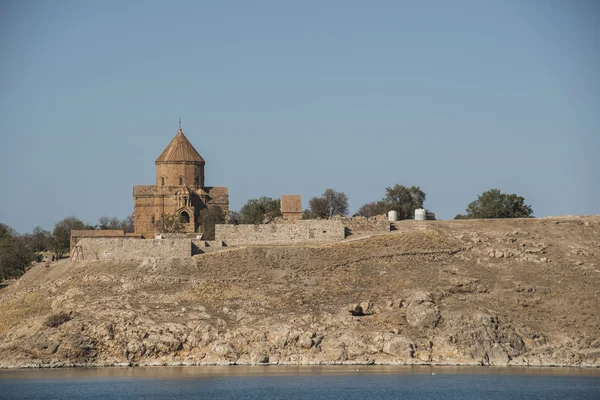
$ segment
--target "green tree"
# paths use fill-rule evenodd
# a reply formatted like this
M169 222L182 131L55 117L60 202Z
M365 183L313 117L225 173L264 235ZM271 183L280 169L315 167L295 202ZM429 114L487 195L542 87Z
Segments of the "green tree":
M383 211L382 204L379 202L372 202L370 203L364 204L364 205L360 207L356 214L358 216L368 217L372 217L380 215L386 213Z
M394 210L398 212L399 219L407 219L414 216L414 209L423 208L423 204L426 198L426 194L417 186L407 187L397 184L392 187L387 187L385 195L383 199L379 202L383 214L389 211Z
M229 211L228 216L228 222L229 224L238 225L243 223L243 219L241 213L237 211Z
M133 213L124 218L121 222L121 229L123 229L125 233L133 233L134 231L134 217Z
M260 197L262 198L248 200L240 210L240 213L242 217L242 223L247 224L259 224L272 221L274 218L282 216L279 199L274 199L267 197Z
M53 230L51 238L51 246L57 258L61 258L64 254L68 254L70 247L70 235L72 230L79 230L92 229L92 227L84 223L73 215L64 219L56 223Z
M172 214L163 214L157 222L157 231L160 233L180 233L185 232L186 228L185 224L185 220L182 215Z
M531 206L525 204L525 198L514 194L503 193L497 189L491 189L478 196L478 199L472 202L467 206L466 215L457 215L456 219L466 218L471 219L504 218L526 218L533 217L533 211Z
M348 214L348 196L343 192L337 192L336 190L328 188L325 191L322 196L327 202L328 210L328 216L331 217L337 215L344 216Z
M33 258L33 252L25 245L23 241L18 240L18 236L14 230L8 226L0 223L0 282L12 278L17 278L25 272L25 267L30 263Z
M40 252L45 251L51 248L51 236L50 232L45 230L38 226L33 229L31 233L21 235L19 238L31 251L36 252Z
M338 215L344 216L348 214L348 196L343 192L338 192L333 189L328 188L320 197L314 197L309 200L309 208L303 211L302 219L315 219L319 218L323 219Z
M225 224L225 215L221 207L217 206L213 206L202 210L200 213L200 223L202 227L203 239L208 240L215 240L215 224Z
M126 233L132 233L134 230L134 218L132 214L122 219L115 217L103 216L98 219L98 224L95 229L108 230L122 230Z
M328 203L326 199L322 197L314 197L309 200L309 209L302 213L304 218L304 213L306 213L306 219L310 219L325 218L329 217L329 208Z
M310 209L306 209L302 211L301 219L306 220L310 219L314 219L317 217L315 217Z

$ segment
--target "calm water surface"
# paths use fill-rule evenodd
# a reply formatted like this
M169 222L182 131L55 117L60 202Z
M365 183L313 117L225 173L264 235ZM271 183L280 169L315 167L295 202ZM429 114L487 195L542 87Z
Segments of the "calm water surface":
M445 400L486 399L518 400L523 399L600 399L600 369L520 368L416 367L345 366L305 367L272 366L266 367L235 367L153 367L0 371L0 399L109 399L113 398L132 399L309 399L441 399Z

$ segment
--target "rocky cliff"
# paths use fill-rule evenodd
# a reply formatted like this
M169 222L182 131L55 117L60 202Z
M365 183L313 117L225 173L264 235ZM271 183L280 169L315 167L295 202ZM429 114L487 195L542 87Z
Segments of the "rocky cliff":
M391 233L326 245L258 246L231 249L186 259L62 262L36 266L17 281L0 290L0 367L100 365L291 364L316 363L600 366L600 217L566 217L526 220L401 222Z

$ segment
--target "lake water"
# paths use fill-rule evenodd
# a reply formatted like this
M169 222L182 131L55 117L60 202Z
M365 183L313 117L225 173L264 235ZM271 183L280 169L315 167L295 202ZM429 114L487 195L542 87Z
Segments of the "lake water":
M229 367L156 367L32 370L14 370L0 371L0 399L108 399L112 398L133 399L299 399L437 399L448 400L481 399L517 400L522 399L600 399L600 369L427 367L349 366L303 367L285 366L252 367L233 366Z

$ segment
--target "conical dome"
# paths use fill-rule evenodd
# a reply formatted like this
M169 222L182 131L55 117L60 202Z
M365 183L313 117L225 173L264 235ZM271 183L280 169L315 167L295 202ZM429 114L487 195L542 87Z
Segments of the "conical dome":
M161 154L156 160L156 163L183 162L191 162L204 163L204 160L182 132L181 127L176 135Z

